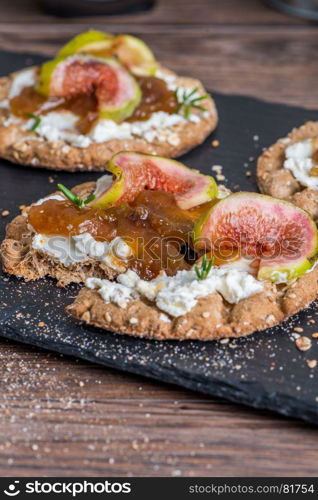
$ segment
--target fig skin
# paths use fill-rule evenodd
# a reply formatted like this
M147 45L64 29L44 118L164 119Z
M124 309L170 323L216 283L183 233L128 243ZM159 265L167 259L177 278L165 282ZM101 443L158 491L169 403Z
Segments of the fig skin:
M122 64L123 64L134 74L140 76L155 76L158 66L153 53L148 46L139 38L129 35L120 35L115 38L113 46L114 53Z
M80 52L85 54L96 55L100 57L109 57L116 56L118 60L134 74L140 76L154 76L157 70L158 66L157 62L153 53L146 43L137 37L130 35L122 34L117 36L99 31L95 30L90 30L76 36L72 39L57 53L57 57L67 57Z
M111 49L115 36L111 34L95 30L91 30L80 34L76 36L72 39L60 49L56 56L64 58L79 52L90 54L104 50L106 51Z

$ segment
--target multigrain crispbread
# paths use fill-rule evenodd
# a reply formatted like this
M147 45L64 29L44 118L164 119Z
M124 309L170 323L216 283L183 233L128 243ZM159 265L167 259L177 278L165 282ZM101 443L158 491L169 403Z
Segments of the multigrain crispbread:
M73 317L99 327L121 333L158 339L200 339L207 340L228 337L239 337L276 325L307 306L318 296L318 269L317 267L288 285L275 285L269 282L265 283L263 291L242 300L236 304L230 304L218 292L199 299L195 307L185 314L176 318L170 317L145 298L128 302L125 307L105 302L97 291L83 287L75 301L66 309ZM3 266L5 271L28 280L33 280L47 276L55 278L60 286L64 286L71 282L82 283L90 276L104 279L114 279L119 272L99 261L91 259L66 267L60 262L47 254L30 247L33 233L28 225L27 216L29 208L25 208L21 214L8 224L5 238L1 248ZM76 187L73 191L78 195L85 198L94 191L95 183L86 183Z
M256 294L242 300L236 304L228 304L218 292L198 300L197 305L184 315L176 318L168 317L151 303L145 300L136 300L127 303L126 308L115 304L105 302L97 291L84 287L80 292L73 303L66 308L67 312L77 319L101 328L119 333L160 340L175 339L181 340L185 339L208 340L244 336L275 326L294 314L303 309L316 299L318 291L318 268L304 275L292 284L285 286L276 286L268 282L261 293Z
M178 157L203 142L208 135L215 129L218 119L216 108L212 98L207 98L199 102L206 110L206 114L195 110L194 113L201 118L197 121L185 120L170 127L165 127L156 138L150 140L134 134L131 138L121 139L116 138L103 142L94 142L85 147L74 146L66 140L48 140L34 132L25 129L26 119L17 119L11 116L8 106L8 98L12 82L17 73L0 79L0 156L15 163L36 167L44 167L55 170L82 171L102 171L108 160L116 153L123 150L135 151L169 157ZM175 76L175 85L191 89L197 88L200 94L206 93L200 81L191 78L179 77L167 70L161 68L160 73L164 75Z
M280 199L284 199L292 202L296 205L305 210L317 221L318 217L318 191L301 185L293 175L291 171L283 167L286 148L298 142L311 138L313 139L318 137L318 122L310 121L298 128L294 128L285 138L280 139L274 144L264 151L257 161L257 173L258 185L262 193L267 194Z
M86 260L85 263L74 263L74 265L66 267L58 260L50 256L32 248L32 240L34 233L28 225L27 215L30 207L23 208L23 213L15 218L7 225L6 232L6 237L1 246L1 252L3 267L6 272L28 280L34 280L48 276L56 279L58 286L64 286L72 282L79 283L84 282L87 277L94 276L98 276L102 278L114 278L118 273L104 263L91 259ZM85 197L92 193L96 183L90 182L75 187L73 191L77 195Z

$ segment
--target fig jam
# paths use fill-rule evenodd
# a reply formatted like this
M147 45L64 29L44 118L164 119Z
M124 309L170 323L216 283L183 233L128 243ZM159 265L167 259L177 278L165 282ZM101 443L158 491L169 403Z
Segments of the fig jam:
M21 118L26 118L29 113L44 115L52 111L61 111L65 110L73 113L78 116L77 127L79 133L83 134L88 133L98 116L97 109L97 101L94 94L88 95L83 95L67 99L61 98L49 98L47 99L42 96L32 87L25 87L18 96L12 98L10 102L10 109L13 114Z
M98 111L97 100L94 94L84 94L76 97L64 98L45 98L38 93L34 87L25 87L20 94L12 98L10 102L10 108L12 113L21 118L26 118L29 113L44 115L49 112L66 110L71 112L78 116L77 129L81 134L85 134L89 132L98 117ZM165 81L155 77L139 77L138 82L142 91L142 98L140 103L128 120L130 122L142 120L147 120L155 111L164 111L170 114L174 113L177 108L177 101L174 92L168 89Z
M176 112L178 105L174 90L169 90L166 83L164 80L154 77L139 77L138 80L142 93L142 99L139 105L135 110L133 114L129 117L127 121L134 122L132 121L147 120L153 112L163 111L167 113L172 114Z
M165 270L169 276L182 269L189 269L190 265L185 259L183 248L191 242L191 235L195 222L202 212L209 208L210 202L190 210L182 210L178 207L172 194L161 191L155 191L145 190L139 194L133 202L114 206L106 210L87 206L81 209L67 200L63 201L55 200L47 200L41 205L31 207L29 214L29 222L36 232L50 236L60 235L64 236L80 234L88 232L98 241L110 241L119 235L132 249L133 257L128 260L128 267L134 270L144 279L150 280L157 276L161 270Z

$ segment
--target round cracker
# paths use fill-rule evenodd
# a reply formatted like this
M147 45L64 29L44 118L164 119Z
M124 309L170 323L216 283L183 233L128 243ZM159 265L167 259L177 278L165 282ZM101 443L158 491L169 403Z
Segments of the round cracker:
M44 167L54 170L81 171L103 171L108 160L116 153L123 150L135 151L167 157L178 157L202 143L206 138L216 127L218 120L217 110L213 98L202 101L202 105L209 112L208 116L203 116L199 122L186 121L169 128L171 134L164 143L157 140L150 142L138 136L132 139L115 139L100 143L94 143L85 148L75 147L62 140L56 142L48 141L33 132L23 130L20 123L5 124L9 114L9 110L0 106L0 156L14 163L34 167ZM192 88L198 87L201 93L206 93L201 81L195 79L175 76L177 85ZM7 99L12 80L16 73L0 79L0 102ZM175 75L168 70L160 69L166 74Z
M318 122L309 121L298 128L294 128L286 137L280 139L266 150L263 153L258 159L257 164L257 179L259 188L262 193L270 195L276 198L287 200L292 202L309 213L318 222L318 191L301 185L295 178L290 170L283 168L286 147L309 138L314 138L318 137Z
M167 316L152 303L142 300L129 303L126 308L121 308L117 305L104 302L97 291L83 288L73 303L66 309L73 317L104 329L135 336L157 339L193 339L210 340L231 337L240 337L275 326L306 307L317 298L318 290L318 266L290 284L277 286L267 281L262 292L242 300L237 304L228 304L218 292L199 299L197 305L188 313L178 318L171 318L167 322ZM83 283L87 277L94 277L113 279L117 276L114 270L92 259L67 268L54 258L33 249L31 243L33 234L27 222L28 207L23 209L23 213L11 221L7 226L6 237L1 246L1 254L4 271L31 281L48 276L55 278L60 287L72 282ZM94 191L95 183L91 182L76 186L73 191L81 197L86 197Z

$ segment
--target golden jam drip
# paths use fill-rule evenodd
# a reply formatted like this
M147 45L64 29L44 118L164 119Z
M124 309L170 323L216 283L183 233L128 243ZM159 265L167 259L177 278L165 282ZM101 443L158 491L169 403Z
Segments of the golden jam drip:
M96 98L94 94L84 95L68 98L46 98L42 96L36 91L34 87L25 87L20 94L12 98L10 102L10 108L12 113L21 118L26 118L28 113L39 114L43 115L49 112L66 110L71 112L78 116L77 127L78 131L82 134L88 133L98 118L98 108ZM139 77L138 82L142 91L142 98L140 103L128 121L133 122L133 121L146 120L156 111L164 111L171 114L175 112L177 108L177 102L174 91L169 90L164 80L154 77Z
M132 121L147 120L153 112L163 111L167 113L172 114L176 112L178 104L174 91L168 89L166 82L164 80L154 77L139 77L138 80L142 93L142 98L140 104L135 110L131 117L129 117L128 121L133 122Z
M182 269L189 269L190 265L185 258L184 253L185 246L191 243L191 236L195 221L211 205L208 203L190 210L182 210L178 207L172 194L161 191L155 191L145 190L139 194L133 202L114 206L106 210L87 206L81 209L68 201L48 200L41 205L31 207L29 214L29 222L36 232L50 236L59 235L65 236L80 234L88 232L98 241L110 241L119 235L132 249L133 256L129 261L129 268L133 269L144 279L152 279L158 275L161 270L165 270L170 276Z

